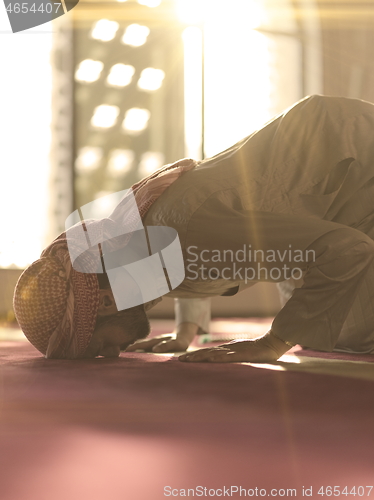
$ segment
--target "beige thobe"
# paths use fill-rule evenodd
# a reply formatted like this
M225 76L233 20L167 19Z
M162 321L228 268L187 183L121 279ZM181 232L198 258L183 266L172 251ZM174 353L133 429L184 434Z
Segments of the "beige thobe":
M208 279L199 276L192 279L188 269L191 246L199 256L195 265L205 264L199 253L205 249L210 256L214 250L239 250L244 246L265 251L279 251L282 256L288 248L313 251L314 258L300 263L286 259L289 269L302 268L304 284L287 295L288 300L273 322L272 329L276 335L285 340L321 350L343 349L367 352L374 348L374 269L373 265L374 251L374 105L363 101L336 97L312 96L301 101L275 118L258 131L243 139L227 150L201 163L174 183L153 205L144 219L145 225L164 225L173 227L178 231L185 260L186 276L183 283L167 295L180 299L204 299L221 294L238 285L239 291L260 281L282 282L285 290L285 279L269 277L266 272L249 281L235 273L232 262L208 262L207 266L216 270ZM200 303L200 313L195 315L199 326L207 325L207 308ZM184 313L180 301L176 315L179 322L193 319L193 313ZM285 262L284 261L262 263L267 270Z

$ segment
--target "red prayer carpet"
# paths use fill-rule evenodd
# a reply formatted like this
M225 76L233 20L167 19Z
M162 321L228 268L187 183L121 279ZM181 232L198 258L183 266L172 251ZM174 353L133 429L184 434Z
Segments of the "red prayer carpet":
M122 354L120 358L73 361L46 360L26 342L1 342L0 349L0 496L3 500L153 500L168 498L182 498L181 494L210 497L230 492L232 498L272 496L271 490L279 489L278 498L288 489L296 489L293 498L303 498L303 488L313 488L311 498L324 498L317 493L321 486L355 487L373 485L374 448L373 444L374 386L370 381L325 375L261 369L242 364L184 364L171 355L158 355L139 353Z

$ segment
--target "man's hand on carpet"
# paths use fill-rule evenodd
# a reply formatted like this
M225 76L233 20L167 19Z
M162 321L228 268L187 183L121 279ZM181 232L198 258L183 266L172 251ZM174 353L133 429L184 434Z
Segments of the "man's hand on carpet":
M133 352L139 350L147 352L165 353L166 352L177 352L186 351L198 331L198 326L192 323L185 322L180 324L177 331L169 334L160 335L147 340L141 340L129 346L126 350L126 352Z
M291 348L289 346L269 332L264 336L255 340L238 340L227 343L214 348L207 348L192 352L187 353L179 357L179 361L190 362L220 362L224 363L231 362L253 362L257 363L270 362L274 362Z
M188 348L189 344L185 339L177 338L176 334L172 333L158 336L148 340L144 340L138 341L127 348L125 352L133 352L139 350L147 352L173 352L184 351Z

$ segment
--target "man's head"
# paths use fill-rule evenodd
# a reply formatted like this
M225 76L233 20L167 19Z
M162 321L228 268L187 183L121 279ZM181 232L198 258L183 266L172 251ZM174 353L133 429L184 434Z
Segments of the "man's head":
M23 272L16 286L14 297L14 309L19 324L28 339L38 350L49 358L60 359L74 359L99 355L119 355L119 349L123 349L140 338L144 338L149 332L149 323L145 311L157 301L118 312L108 280L103 285L101 277L106 275L98 275L94 272L81 273L72 268L65 238L61 236L43 252L42 257ZM86 255L88 270L90 265L90 255ZM97 270L97 263L93 261L91 268Z

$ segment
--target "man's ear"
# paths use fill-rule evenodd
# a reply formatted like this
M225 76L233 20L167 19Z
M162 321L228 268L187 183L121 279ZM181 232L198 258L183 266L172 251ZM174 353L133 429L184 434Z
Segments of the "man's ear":
M113 295L112 291L109 289L99 289L100 298L99 299L99 306L97 314L99 316L105 316L112 315L118 312L116 304Z

